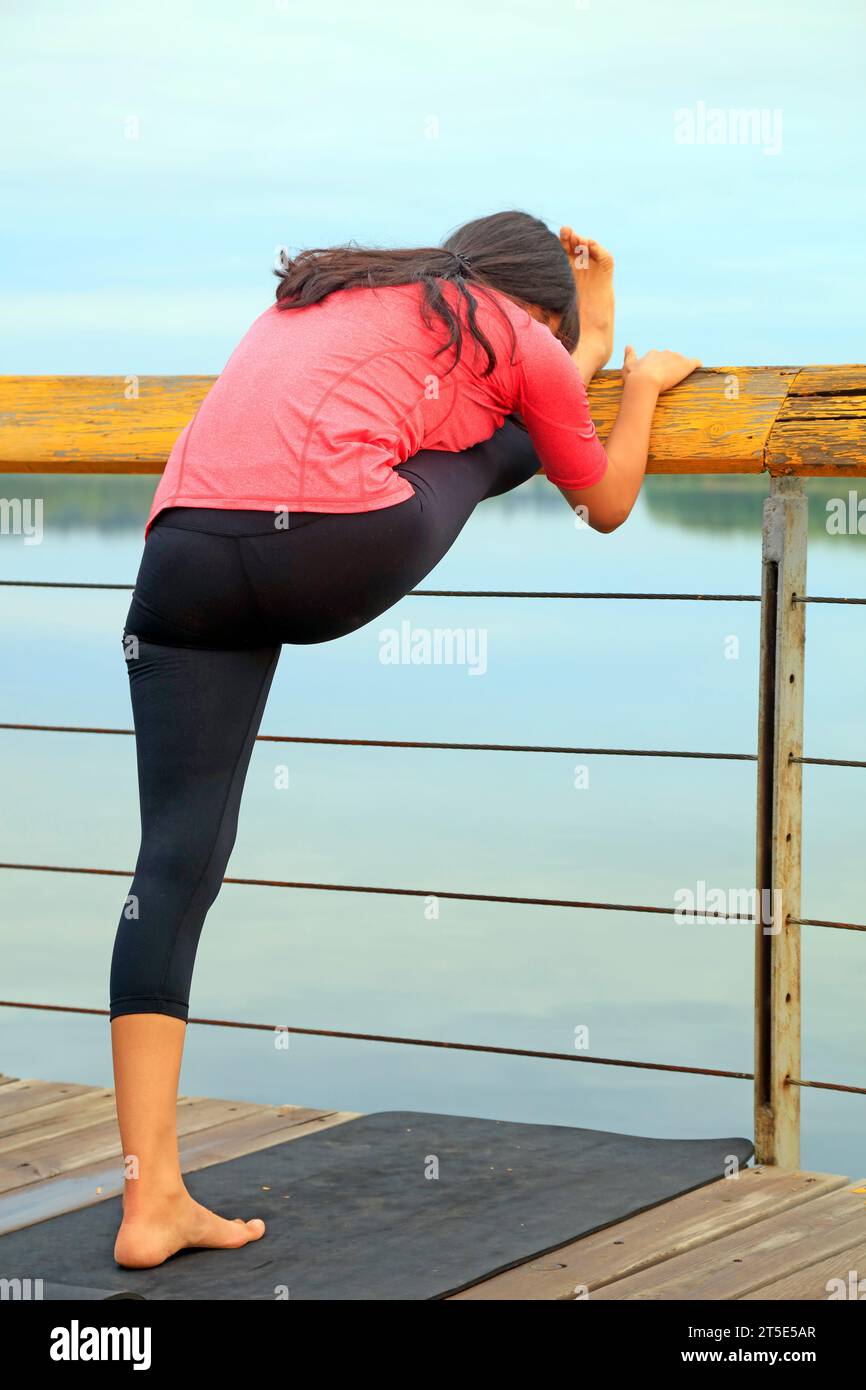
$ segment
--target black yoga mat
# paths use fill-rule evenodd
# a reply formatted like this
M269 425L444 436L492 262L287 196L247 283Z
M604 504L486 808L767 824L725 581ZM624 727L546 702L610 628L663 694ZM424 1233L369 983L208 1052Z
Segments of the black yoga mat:
M744 1166L754 1151L747 1139L663 1140L581 1129L412 1112L379 1112L192 1173L186 1181L194 1197L226 1216L262 1216L269 1226L265 1238L236 1251L189 1251L150 1271L119 1270L111 1255L121 1206L115 1198L0 1237L0 1278L28 1277L163 1300L432 1300L722 1176L732 1155Z

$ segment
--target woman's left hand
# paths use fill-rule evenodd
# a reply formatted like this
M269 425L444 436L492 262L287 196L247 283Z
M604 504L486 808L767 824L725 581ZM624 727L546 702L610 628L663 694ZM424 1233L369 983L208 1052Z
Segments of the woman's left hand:
M579 236L570 226L563 226L560 231L560 240L571 264L577 291L581 339L591 337L598 340L604 361L608 360L613 348L614 324L614 297L613 280L614 260L612 254L597 241Z

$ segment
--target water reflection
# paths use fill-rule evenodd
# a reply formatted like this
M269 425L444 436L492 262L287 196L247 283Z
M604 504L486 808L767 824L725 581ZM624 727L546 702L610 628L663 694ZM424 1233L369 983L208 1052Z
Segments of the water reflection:
M2 488L5 497L32 497L35 493L43 499L45 528L64 532L83 530L107 533L143 531L157 479L151 476L71 475L6 475ZM768 479L764 475L735 477L653 475L647 479L642 494L649 517L656 521L690 531L747 535L760 534L762 502L768 491ZM810 501L809 534L816 542L828 538L827 503L842 498L847 506L850 492L854 494L854 509L866 493L862 480L842 479L809 479L805 487ZM559 513L563 503L553 488L530 486L485 504L485 511ZM829 537L843 543L857 543L857 532Z

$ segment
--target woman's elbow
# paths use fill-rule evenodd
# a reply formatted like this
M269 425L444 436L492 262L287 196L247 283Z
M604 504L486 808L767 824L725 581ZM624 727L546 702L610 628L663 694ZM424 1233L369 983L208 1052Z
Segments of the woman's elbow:
M557 485L571 508L588 527L600 533L608 534L620 528L629 517L636 501L637 490L621 485L619 480L612 476L607 476L594 485L578 491Z
M605 507L601 509L589 509L587 519L591 528L602 534L610 534L620 528L628 518L631 512L632 507Z

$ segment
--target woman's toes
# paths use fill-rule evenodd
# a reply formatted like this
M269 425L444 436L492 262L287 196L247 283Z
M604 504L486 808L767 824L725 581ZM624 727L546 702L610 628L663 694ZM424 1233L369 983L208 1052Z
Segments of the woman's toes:
M264 1234L265 1224L261 1219L256 1218L247 1220L239 1217L233 1219L235 1223L249 1228L251 1234L257 1238L262 1234Z
M204 1208L200 1208L202 1223L189 1243L199 1246L238 1248L264 1235L264 1222L259 1219L246 1221L242 1218L226 1219L220 1217Z

